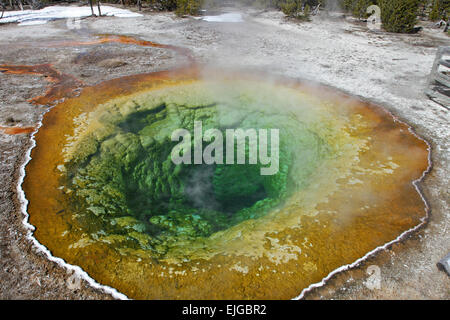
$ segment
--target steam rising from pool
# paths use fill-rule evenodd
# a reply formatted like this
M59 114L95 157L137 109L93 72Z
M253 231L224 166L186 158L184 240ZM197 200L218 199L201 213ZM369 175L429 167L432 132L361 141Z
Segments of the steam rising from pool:
M56 255L70 263L80 266L99 282L113 287L133 298L292 298L309 285L319 281L336 268L354 261L420 223L425 214L425 205L412 182L422 176L428 165L428 145L409 131L409 126L394 120L390 114L377 107L350 98L325 88L313 88L288 80L263 81L261 75L233 74L215 71L207 78L195 68L172 72L164 72L127 78L110 81L84 90L80 96L63 102L48 113L36 138L37 147L33 150L23 187L29 202L30 221L36 228L35 237ZM205 128L280 128L280 171L274 176L260 176L258 166L238 165L174 165L168 157L173 146L169 136L177 128L193 129L193 122L201 119Z

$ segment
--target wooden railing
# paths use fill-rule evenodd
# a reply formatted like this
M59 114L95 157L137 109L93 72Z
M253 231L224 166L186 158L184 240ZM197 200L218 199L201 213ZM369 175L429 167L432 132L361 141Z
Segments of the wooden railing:
M440 104L450 110L450 46L448 47L439 47L438 50L430 77L429 86L426 92L427 96L434 101Z

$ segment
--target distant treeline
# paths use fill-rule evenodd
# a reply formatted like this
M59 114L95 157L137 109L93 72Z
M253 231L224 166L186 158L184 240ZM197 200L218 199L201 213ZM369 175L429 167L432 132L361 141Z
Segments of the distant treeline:
M162 11L175 11L179 16L200 14L201 9L219 8L224 5L232 5L237 3L264 9L273 8L281 10L289 17L301 20L309 20L311 14L316 14L319 10L343 10L360 19L368 18L367 8L371 5L378 5L381 9L381 20L385 31L408 33L413 31L418 17L435 21L449 21L450 13L450 0L106 0L100 2L119 4L126 7L135 6L140 10L143 8ZM16 9L22 9L27 6L36 9L52 4L71 3L78 3L91 4L97 0L87 0L83 1L71 0L62 1L52 0L0 0L0 4L3 8Z
M258 5L269 6L277 8L283 11L287 16L308 21L310 15L320 6L320 9L331 10L343 10L360 19L367 19L372 13L367 12L368 7L375 4L381 8L381 19L383 27L388 32L409 33L414 32L418 17L432 21L437 21L441 20L450 23L450 0L243 0Z
M408 33L413 31L418 17L432 21L442 20L448 22L450 17L450 0L339 0L343 9L351 13L356 17L363 19L368 17L367 8L371 5L378 5L381 10L381 19L384 29L391 32L395 32Z

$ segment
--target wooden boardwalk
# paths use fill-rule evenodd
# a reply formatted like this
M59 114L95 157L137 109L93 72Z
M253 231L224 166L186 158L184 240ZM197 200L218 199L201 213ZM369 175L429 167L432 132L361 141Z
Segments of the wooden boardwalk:
M429 86L425 93L426 93L429 98L450 110L450 46L446 47L439 47L430 77Z

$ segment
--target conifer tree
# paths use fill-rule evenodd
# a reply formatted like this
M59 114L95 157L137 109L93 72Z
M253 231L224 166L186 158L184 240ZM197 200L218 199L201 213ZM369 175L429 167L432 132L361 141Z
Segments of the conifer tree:
M430 13L429 18L432 22L433 21L439 20L440 16L439 10L440 12L439 0L433 0L432 11Z
M303 13L304 19L309 20L310 18L310 9L311 11L309 4L306 4L304 8Z
M420 0L379 0L379 4L381 9L381 17L383 28L387 31L391 32L404 33L409 33L413 31L417 20L417 16Z

